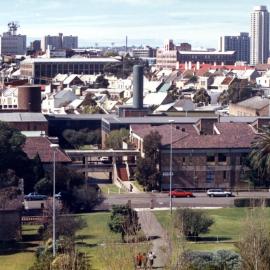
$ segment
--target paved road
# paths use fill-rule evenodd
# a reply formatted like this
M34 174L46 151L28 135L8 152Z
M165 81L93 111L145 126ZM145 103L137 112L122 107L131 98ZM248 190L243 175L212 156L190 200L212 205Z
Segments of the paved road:
M114 194L106 195L105 199L101 205L97 206L97 210L105 210L110 209L112 205L117 204L125 204L130 200L132 208L150 208L152 205L156 208L165 208L169 207L169 198L168 194L164 193L140 193L138 194L131 193L127 194ZM211 198L207 197L205 193L195 193L195 198L173 198L173 207L227 207L232 206L235 198L241 198L248 197L253 198L255 197L270 198L270 192L242 192L234 197L228 198Z

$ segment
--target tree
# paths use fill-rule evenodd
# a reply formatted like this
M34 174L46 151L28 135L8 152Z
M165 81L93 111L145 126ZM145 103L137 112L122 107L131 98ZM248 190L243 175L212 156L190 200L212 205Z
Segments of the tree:
M57 164L56 167L56 191L59 192L67 191L68 192L72 192L73 188L76 187L82 186L85 182L84 177L83 175L78 173L73 170L66 167L62 165ZM53 186L52 185L52 181L53 177L52 175L52 171L49 173L43 178L35 184L34 188L36 191L46 195L52 195Z
M248 270L266 270L270 269L270 237L268 223L265 217L267 216L263 209L260 211L253 209L249 214L247 218L243 225L244 230L241 231L239 243L236 244L242 259L242 268Z
M141 226L138 221L138 216L136 211L131 208L127 205L115 205L112 207L112 211L109 223L108 224L110 230L116 233L121 233L123 243L125 241L125 237L126 235L131 236L135 236L141 230Z
M191 83L195 83L193 84L197 83L198 79L198 77L194 75L190 77L189 82Z
M101 142L101 134L100 130L91 131L87 129L82 129L78 131L69 129L67 129L63 131L63 136L66 141L75 148L79 148L81 146L85 145L89 145L100 144Z
M211 98L205 89L201 88L202 89L197 90L193 98L193 101L198 104L203 104L207 105L211 103Z
M227 105L230 103L228 102L236 103L244 100L248 98L252 97L252 87L249 83L248 80L242 79L234 79L229 88L227 91L223 91L219 97L218 98L218 102L223 105Z
M206 233L209 231L209 227L214 223L214 220L202 211L194 210L186 208L182 208L184 209L177 209L177 210L174 217L174 226L181 232L182 232L185 237L189 239L194 239L196 240L200 233Z
M81 105L82 106L96 106L97 104L95 100L94 99L94 94L92 93L87 93Z
M268 128L264 130L264 133L258 135L252 144L252 150L249 156L250 158L250 163L251 167L253 170L257 170L258 172L259 177L263 179L268 179L270 175L270 161L269 163L270 157L270 129Z
M105 144L107 148L118 149L122 149L122 145L123 141L128 139L129 137L129 132L127 129L123 129L123 128L119 130L114 130L110 132L106 139Z
M144 153L145 154L144 158L138 158L137 160L136 173L136 177L138 180L140 184L141 184L148 190L156 189L157 188L160 177L160 173L159 173L157 168L159 161L159 148L160 150L162 136L156 131L155 132L151 131L150 134L149 134L144 137L144 141L143 145Z
M150 191L157 188L158 182L160 177L160 173L158 172L156 163L155 162L153 158L147 157L143 158L139 157L137 160L135 176L139 183L144 186L147 191Z
M108 78L107 80L104 76L105 75L99 75L96 79L95 84L97 87L98 88L108 88L109 84Z

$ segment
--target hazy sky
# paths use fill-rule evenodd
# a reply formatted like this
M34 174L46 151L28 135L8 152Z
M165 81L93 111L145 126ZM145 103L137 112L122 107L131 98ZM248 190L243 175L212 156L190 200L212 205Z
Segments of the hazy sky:
M96 41L100 44L115 42L117 44L124 44L125 36L128 35L130 41L129 45L138 44L160 45L165 38L173 38L176 43L184 41L190 42L195 47L217 47L219 36L223 34L235 34L239 32L249 31L250 25L250 12L255 5L268 5L270 10L270 2L265 0L160 0L11 0L0 0L0 32L6 31L8 22L12 20L18 21L21 26L19 33L26 34L30 38L39 38L47 34L55 34L62 32L67 35L78 35L80 45L92 45Z

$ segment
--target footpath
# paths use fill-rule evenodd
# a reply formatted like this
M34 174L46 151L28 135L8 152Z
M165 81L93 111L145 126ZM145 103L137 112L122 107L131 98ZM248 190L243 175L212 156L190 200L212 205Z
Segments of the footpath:
M168 261L170 248L169 245L169 239L166 232L160 224L153 213L149 210L144 210L142 211L138 211L139 222L141 225L142 229L144 232L146 237L151 241L152 245L152 251L155 253L156 257L153 269L165 269L166 262Z

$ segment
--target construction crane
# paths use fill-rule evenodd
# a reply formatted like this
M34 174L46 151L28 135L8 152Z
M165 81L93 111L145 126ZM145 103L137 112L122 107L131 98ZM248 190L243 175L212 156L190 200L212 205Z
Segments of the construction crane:
M12 35L16 35L17 31L20 26L19 26L18 22L13 21L8 23L9 33Z

